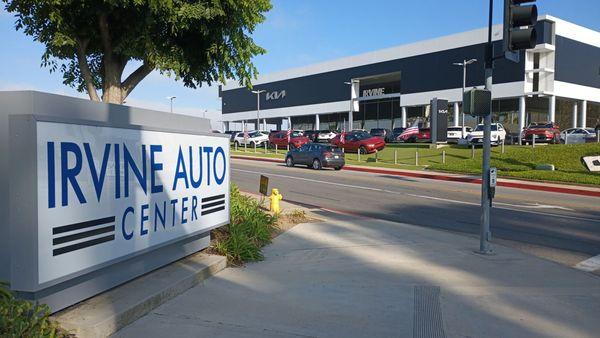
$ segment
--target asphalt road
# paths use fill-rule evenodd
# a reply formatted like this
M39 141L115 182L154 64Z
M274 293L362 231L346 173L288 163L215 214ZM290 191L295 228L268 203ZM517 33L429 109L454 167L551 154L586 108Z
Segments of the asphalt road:
M480 186L475 184L443 181L359 172L326 170L316 171L303 167L287 168L282 164L232 159L232 180L244 191L258 193L260 173L270 178L270 188L277 187L286 201L364 216L477 235L480 227ZM571 265L582 259L600 254L600 198L499 187L496 192L496 196L491 214L491 230L494 239L532 250L537 254Z

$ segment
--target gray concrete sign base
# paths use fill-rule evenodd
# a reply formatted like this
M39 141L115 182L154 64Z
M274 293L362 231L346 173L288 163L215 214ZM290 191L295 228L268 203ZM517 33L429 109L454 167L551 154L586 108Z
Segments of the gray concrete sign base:
M148 313L165 302L182 293L220 271L226 267L226 257L196 253L164 267L154 271L104 293L89 299L55 314L52 318L60 322L61 326L80 337L105 337L115 332Z

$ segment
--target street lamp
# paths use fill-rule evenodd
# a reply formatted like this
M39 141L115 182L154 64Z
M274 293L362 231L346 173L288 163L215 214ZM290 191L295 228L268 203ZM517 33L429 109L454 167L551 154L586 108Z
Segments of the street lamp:
M266 91L264 90L256 90L251 92L257 95L257 117L256 130L260 130L259 124L260 126L260 94Z
M352 88L353 84L358 83L359 83L359 81L355 79L350 80L352 81L347 81L343 83L350 86L351 93L350 98L350 105L348 123L348 131L351 131L353 126L353 105L352 92Z
M453 65L463 67L463 76L462 93L464 99L465 88L466 86L466 69L468 65L473 63L477 61L477 59L471 59L469 60L463 60L463 62L453 63ZM462 98L461 97L461 101L463 104L462 119L461 134L461 138L464 139L464 131L465 127L464 116L464 103Z
M173 113L173 100L177 97L175 96L169 96L166 98L170 100L170 112Z

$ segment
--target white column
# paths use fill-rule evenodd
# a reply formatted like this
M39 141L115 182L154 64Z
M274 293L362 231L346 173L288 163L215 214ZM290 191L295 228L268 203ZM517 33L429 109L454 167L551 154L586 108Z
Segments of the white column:
M459 104L458 102L454 102L453 108L454 112L454 125L455 127L459 126Z
M290 129L292 129L292 124L291 117L287 117L288 129L292 130Z
M556 102L556 97L553 95L549 97L549 105L548 120L551 122L556 122L555 110Z
M587 121L587 102L588 101L584 100L582 102L581 100L580 122L581 120L580 124L581 128L586 128Z
M242 122L242 131L246 131L246 122L244 119Z
M518 124L519 128L518 132L518 136L519 144L521 144L522 138L521 140L523 128L525 127L525 123L526 105L525 97L523 96L519 98L519 107Z
M576 128L578 124L578 102L576 101L573 102L572 117L572 123L571 127L574 128Z
M315 124L314 129L316 130L320 130L320 118L318 114L316 114L315 117Z
M265 119L263 119L263 126L262 130L265 131L267 131L267 120Z
M407 124L407 110L405 106L401 107L401 113L402 115L401 120L402 128L406 128Z

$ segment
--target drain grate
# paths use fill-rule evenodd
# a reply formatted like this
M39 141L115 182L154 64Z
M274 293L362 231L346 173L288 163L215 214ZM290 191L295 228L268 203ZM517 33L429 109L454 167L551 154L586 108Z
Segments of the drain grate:
M414 313L413 334L413 338L445 338L446 336L444 331L440 301L440 287L436 286L414 286Z

